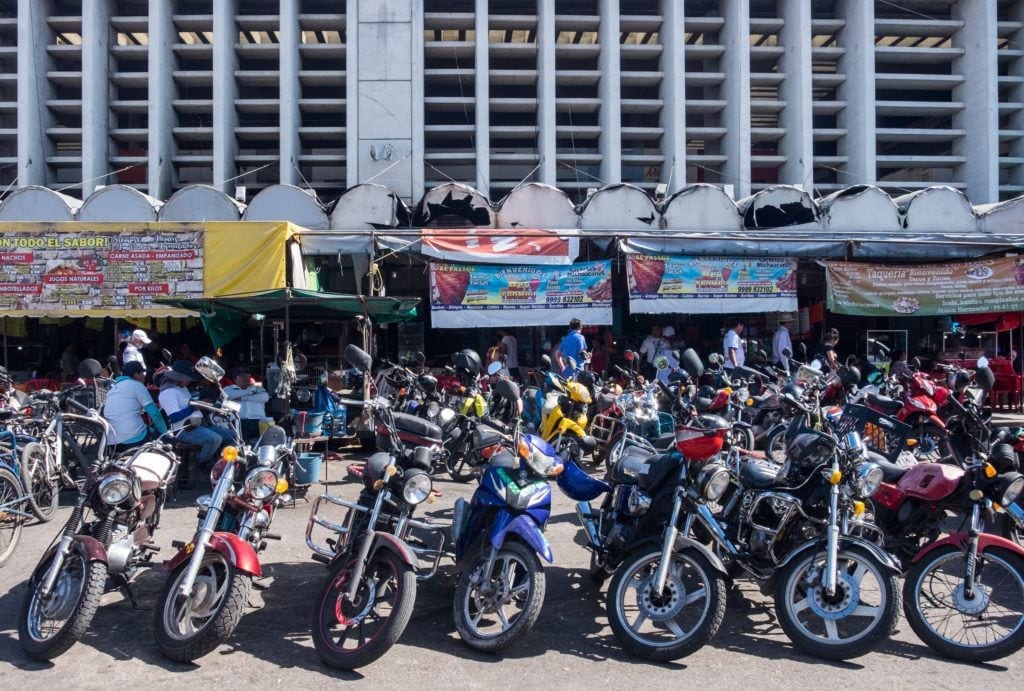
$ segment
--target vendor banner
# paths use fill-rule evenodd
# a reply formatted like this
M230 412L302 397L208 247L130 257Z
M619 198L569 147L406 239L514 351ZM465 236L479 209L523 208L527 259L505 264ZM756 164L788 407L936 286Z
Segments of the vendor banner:
M630 309L634 313L724 313L789 312L797 310L796 275L796 260L784 258L701 257L697 256L630 254L627 263Z
M440 328L565 325L575 316L587 324L612 324L611 261L607 260L559 267L446 264L431 263L430 270L432 326Z
M870 316L895 316L902 315L935 316L987 312L1024 311L1024 259L1015 256L961 262L921 265L888 265L864 263L824 262L827 274L827 305L829 310L843 314Z
M498 264L534 265L571 264L578 255L579 241L574 231L561 231L557 233L550 230L517 228L513 230L498 230L478 228L422 229L422 250L424 255L447 261Z

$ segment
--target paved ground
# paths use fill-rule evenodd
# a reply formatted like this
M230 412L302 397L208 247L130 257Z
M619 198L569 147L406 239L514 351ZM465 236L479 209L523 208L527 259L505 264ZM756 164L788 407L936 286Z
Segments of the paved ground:
M588 554L582 547L569 500L555 492L555 515L548 530L557 562L547 570L547 597L538 625L525 641L501 657L478 654L462 645L455 632L451 610L455 581L446 571L420 587L415 615L400 644L378 662L355 673L338 673L320 664L309 634L313 597L320 588L325 568L310 559L303 538L308 509L306 504L279 512L274 528L284 540L271 543L264 555L264 568L275 580L261 595L262 607L247 614L230 642L194 664L174 664L160 657L152 636L152 607L164 577L158 568L141 574L137 586L142 611L135 611L119 593L107 594L88 637L50 665L27 661L17 642L17 616L24 593L24 580L68 513L66 507L52 524L28 526L13 560L0 571L0 688L127 688L141 683L162 688L219 684L241 687L285 686L299 688L324 687L348 680L385 688L461 687L580 688L627 688L631 686L712 685L724 688L862 687L969 688L1015 686L1024 671L1024 653L983 667L955 664L935 657L902 621L895 637L874 653L846 663L835 664L807 658L794 651L776 623L770 601L745 581L730 591L726 621L714 642L677 664L653 665L626 656L607 625L603 596L585 575ZM190 538L196 516L186 495L167 508L157 540L168 553L171 541ZM430 514L444 519L457 496L468 496L473 488L439 481L444 496L428 508ZM333 484L330 491L352 497L354 484ZM331 478L341 477L343 462L330 463Z

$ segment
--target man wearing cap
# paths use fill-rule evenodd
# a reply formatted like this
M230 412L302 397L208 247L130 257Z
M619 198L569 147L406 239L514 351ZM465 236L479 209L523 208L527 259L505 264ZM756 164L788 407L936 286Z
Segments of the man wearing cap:
M785 313L780 317L778 326L774 334L772 344L772 349L773 361L785 372L789 371L790 358L783 354L783 350L788 350L791 356L793 352L793 347L791 337L788 326L792 323L792 315Z
M114 430L114 438L110 440L116 453L139 445L146 441L149 436L149 430L142 416L143 412L147 413L155 429L161 434L167 432L167 426L149 391L144 384L146 372L140 363L133 361L124 364L121 376L116 379L114 384L107 394L102 410L103 416Z
M228 400L237 401L241 404L240 414L242 435L245 439L249 440L259 436L259 422L266 418L265 405L270 399L268 392L253 382L251 372L246 367L238 367L233 372L232 377L235 383L224 388L224 393Z
M662 329L662 337L654 357L655 361L662 357L666 358L668 362L667 368L657 369L656 378L661 381L668 382L670 376L679 366L679 361L675 353L675 343L676 333L673 326L667 326Z
M201 413L190 406L191 395L187 387L198 379L195 373L192 363L186 360L178 360L169 368L160 373L159 380L160 391L159 400L160 407L167 415L173 431L180 431L177 437L181 441L201 447L196 456L196 463L200 466L209 467L222 444L234 442L233 434L228 430L214 425L183 429L186 419L195 416L201 417Z
M122 367L130 362L137 362L145 369L145 361L140 348L151 343L151 340L143 329L136 329L131 334L122 354Z

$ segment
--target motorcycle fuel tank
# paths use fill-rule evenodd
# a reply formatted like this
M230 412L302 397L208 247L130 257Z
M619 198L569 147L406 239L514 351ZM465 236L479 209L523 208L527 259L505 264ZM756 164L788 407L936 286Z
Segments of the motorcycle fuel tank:
M958 486L964 474L962 469L945 464L931 463L923 463L913 467L897 482L898 488L910 496L928 501L938 501L950 495Z

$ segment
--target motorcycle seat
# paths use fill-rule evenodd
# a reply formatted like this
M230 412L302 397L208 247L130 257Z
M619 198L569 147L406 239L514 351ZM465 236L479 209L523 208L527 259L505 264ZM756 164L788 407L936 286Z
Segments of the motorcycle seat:
M669 432L659 436L652 442L654 447L659 450L669 450L675 445L675 432Z
M866 395L866 399L869 405L889 414L895 413L903 408L903 403L894 399L869 392Z
M748 460L741 466L740 477L741 483L746 487L757 489L767 489L773 487L778 479L778 474L781 468L773 464L752 460Z
M426 441L440 444L442 440L442 431L440 427L422 418L413 415L397 412L392 414L396 429L400 432L404 432Z
M883 472L883 481L889 483L895 483L906 474L909 468L904 468L893 463L883 456L873 452L868 452L868 459L879 466Z
M140 480L140 487L143 492L156 490L171 480L172 471L174 467L174 461L163 454L151 451L144 451L133 457L128 465Z

